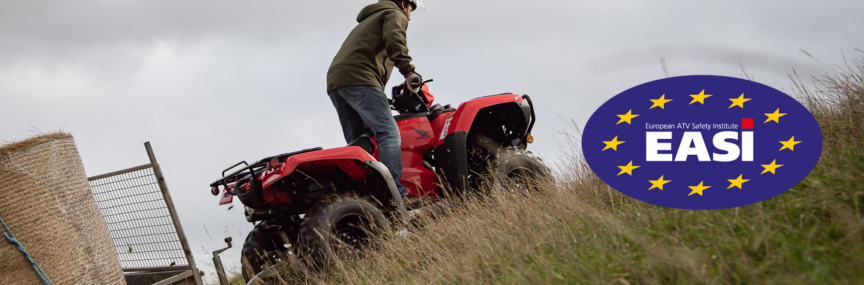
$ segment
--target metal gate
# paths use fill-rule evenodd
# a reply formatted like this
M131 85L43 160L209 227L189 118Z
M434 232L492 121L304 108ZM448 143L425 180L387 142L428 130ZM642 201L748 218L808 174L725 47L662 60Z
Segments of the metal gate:
M127 169L88 178L91 189L100 210L105 219L121 265L128 283L151 284L168 284L187 282L190 277L197 284L202 284L199 270L197 268L163 176L149 142L145 142L145 148L149 157L150 163Z

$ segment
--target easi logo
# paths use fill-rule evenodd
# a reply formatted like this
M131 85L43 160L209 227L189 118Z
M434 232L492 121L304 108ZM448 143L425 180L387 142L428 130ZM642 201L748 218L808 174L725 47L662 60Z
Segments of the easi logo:
M809 174L821 156L822 138L818 124L810 112L795 99L775 89L755 82L729 77L700 75L668 78L646 83L627 90L608 100L589 119L582 136L582 150L591 169L605 182L622 193L645 202L673 208L706 210L738 207L762 201L778 195L791 188Z

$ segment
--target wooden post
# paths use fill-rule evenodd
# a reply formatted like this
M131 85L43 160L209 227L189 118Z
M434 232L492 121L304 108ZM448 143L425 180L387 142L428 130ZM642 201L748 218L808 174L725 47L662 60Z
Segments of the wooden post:
M200 274L200 272L197 267L178 216L160 168L157 162L149 141L144 143L148 156L153 167L154 175L156 176L158 184L171 217L176 231L187 259L187 263L191 268L195 281L198 285L203 285Z

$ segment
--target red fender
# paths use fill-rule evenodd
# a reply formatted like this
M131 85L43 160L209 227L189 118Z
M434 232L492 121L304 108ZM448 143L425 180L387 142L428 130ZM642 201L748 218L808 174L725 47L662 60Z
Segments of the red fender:
M295 155L288 157L285 162L272 170L262 173L259 180L262 181L263 188L266 189L271 185L280 179L292 173L299 167L332 166L338 167L354 181L360 181L366 178L370 173L377 172L383 176L397 209L402 212L406 211L402 199L390 174L386 167L361 148L356 146L347 146L338 148L309 152ZM287 196L279 199L291 199L290 194L279 192Z
M465 102L460 105L454 114L449 115L444 118L439 117L438 119L444 120L440 135L439 135L435 144L436 147L443 143L446 136L454 132L469 131L474 119L479 111L483 108L494 105L505 103L525 101L520 95L512 94L503 94L484 97ZM437 121L432 124L436 127L441 123Z
M299 166L336 166L343 170L350 178L356 181L361 180L371 171L362 166L357 163L375 159L365 151L359 147L353 146L347 146L338 148L322 150L304 153L288 157L286 161L278 167L270 171L267 171L261 174L260 178L263 188L267 188L275 182L284 177L292 173Z

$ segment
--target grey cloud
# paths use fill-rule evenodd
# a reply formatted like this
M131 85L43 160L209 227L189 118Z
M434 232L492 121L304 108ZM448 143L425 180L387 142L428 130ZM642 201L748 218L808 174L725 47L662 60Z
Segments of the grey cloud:
M817 73L823 70L815 62L800 58L794 59L766 51L751 51L727 47L713 47L690 45L686 46L665 46L633 50L628 50L595 57L586 61L587 68L593 71L602 73L619 71L625 69L640 67L660 67L660 57L665 59L668 65L684 62L691 63L716 64L728 65L733 68L756 69L766 71L775 75L784 76L795 69L806 74Z

